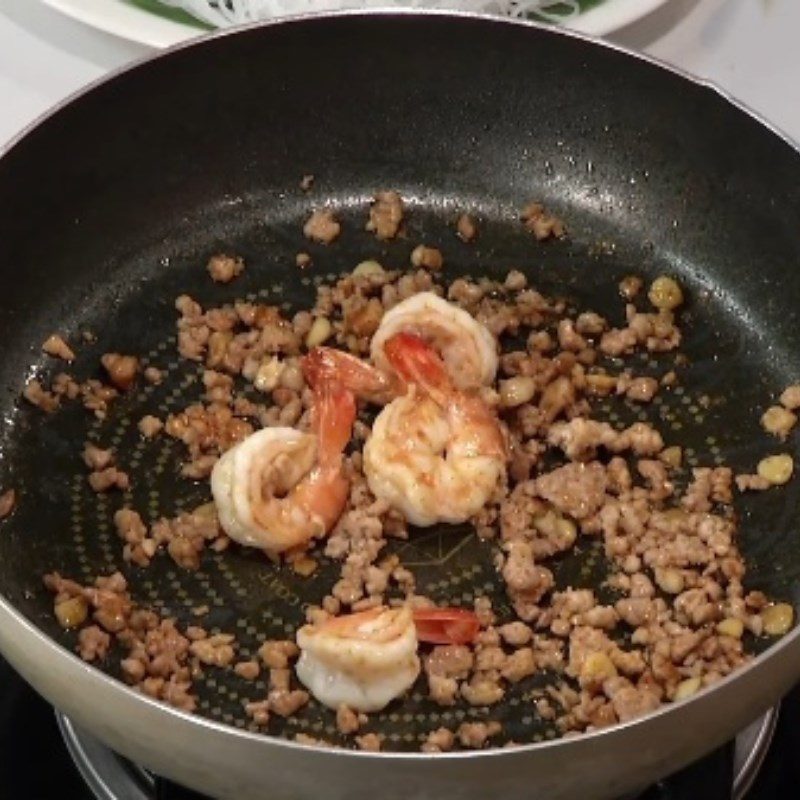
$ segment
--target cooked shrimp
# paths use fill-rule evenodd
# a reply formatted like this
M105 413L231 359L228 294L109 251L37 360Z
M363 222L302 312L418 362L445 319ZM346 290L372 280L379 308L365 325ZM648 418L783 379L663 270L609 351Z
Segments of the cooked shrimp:
M388 341L397 333L412 333L421 338L441 354L450 377L455 387L462 390L473 389L490 385L494 380L498 367L497 342L488 329L472 317L468 312L430 292L423 292L412 296L396 305L385 314L371 342L371 356L376 368L389 372L392 366L385 349Z
M426 527L438 522L460 523L477 513L489 499L505 472L506 448L497 418L480 397L457 390L448 377L444 363L429 345L416 336L400 333L387 340L384 350L395 371L408 384L409 392L388 404L375 420L372 432L363 449L364 471L373 494L401 511L412 524Z
M329 531L342 513L349 491L349 484L342 472L342 454L349 440L355 415L353 394L339 386L325 383L316 388L313 412L314 434L308 434L286 427L267 428L253 434L224 454L214 467L211 478L211 486L221 525L230 537L243 545L257 547L273 553L279 553L305 544Z
M419 641L435 644L454 645L468 644L474 641L480 628L480 623L476 613L465 609L445 607L447 608L420 608L414 610L413 617Z
M402 386L394 375L380 370L355 356L344 351L328 347L319 346L312 349L302 360L301 364L307 383L312 387L325 383L337 382L359 397L381 406L402 392Z
M302 653L296 667L297 676L319 702L334 709L344 705L358 712L379 711L412 686L420 671L420 663L417 653L418 641L411 611L405 607L394 609L378 607L363 612L332 618L317 625L306 625L297 632L297 643Z

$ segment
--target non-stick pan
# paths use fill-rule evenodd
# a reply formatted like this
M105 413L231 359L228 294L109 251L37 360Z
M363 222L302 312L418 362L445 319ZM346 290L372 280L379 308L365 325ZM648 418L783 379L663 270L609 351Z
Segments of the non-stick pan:
M758 431L759 412L800 370L800 155L790 144L718 92L642 58L578 37L521 23L466 15L341 14L283 22L192 43L118 74L68 102L18 139L0 160L0 410L2 414L0 486L18 489L19 509L0 526L0 647L12 664L49 700L118 751L172 779L217 797L352 800L515 798L611 798L650 783L730 738L800 678L800 633L792 632L746 668L695 698L626 725L557 741L520 692L494 712L520 747L434 756L418 754L419 738L432 728L483 716L469 707L441 711L417 693L370 722L395 752L374 754L302 746L286 739L298 732L335 739L333 714L314 706L290 723L272 720L268 736L249 729L241 701L264 691L228 673L210 670L199 683L200 713L191 716L151 701L73 655L74 635L58 628L41 575L54 569L81 580L122 567L138 600L185 622L196 604L209 604L208 627L235 632L245 654L265 638L288 635L302 619L303 605L324 595L334 567L307 582L239 548L205 556L199 573L181 571L165 556L144 570L124 565L110 515L125 500L152 519L207 500L208 486L178 477L179 449L166 438L144 442L135 423L147 411L163 416L198 395L197 375L175 356L173 299L184 291L207 303L249 295L299 307L310 303L314 277L348 270L367 256L401 267L418 240L441 246L450 274L504 274L511 266L523 269L536 286L616 319L622 315L614 285L624 274L676 274L687 288L685 386L654 408L667 438L686 447L690 464L727 463L745 472L777 445ZM138 353L168 373L161 386L138 386L101 421L72 406L49 420L19 399L25 380L55 371L38 347L55 330L76 340L91 330L71 371L83 377L99 374L98 355L108 350ZM741 545L749 563L748 583L800 606L798 483L740 501ZM501 612L508 605L492 563L492 548L461 527L414 534L400 555L417 572L419 588L441 602L464 603L489 592ZM117 448L133 478L133 488L122 498L90 492L79 453L87 437ZM400 190L408 205L407 238L384 246L362 228L369 198L383 187ZM538 246L516 223L521 205L538 199L568 222L567 239ZM304 241L300 226L312 205L338 208L345 225L341 240L327 249ZM213 286L202 265L220 248L245 256L248 270L230 287ZM478 243L467 247L455 237L451 222L464 209L481 220ZM315 264L300 281L293 256L309 246ZM562 581L598 580L596 572L563 567ZM297 186L307 172L317 176L311 196ZM782 449L797 455L796 439Z

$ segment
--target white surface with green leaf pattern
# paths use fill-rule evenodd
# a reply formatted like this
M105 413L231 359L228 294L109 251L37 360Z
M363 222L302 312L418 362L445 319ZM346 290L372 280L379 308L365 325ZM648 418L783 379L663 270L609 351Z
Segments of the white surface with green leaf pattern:
M45 4L87 24L115 35L155 47L166 47L203 33L207 29L187 15L168 6L182 6L192 8L195 13L210 25L225 25L288 13L346 7L383 6L394 5L390 0L229 0L227 10L219 10L219 0L117 0L42 0ZM562 20L565 25L575 30L594 35L605 35L650 13L668 0L516 0L399 0L397 6L408 6L503 11L522 17L537 10L542 19Z

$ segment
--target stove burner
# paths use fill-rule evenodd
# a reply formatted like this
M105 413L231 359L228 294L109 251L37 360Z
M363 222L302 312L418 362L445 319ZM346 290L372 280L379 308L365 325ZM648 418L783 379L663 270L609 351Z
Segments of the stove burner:
M118 755L95 738L75 727L67 717L56 710L56 719L67 748L79 772L89 788L98 800L153 800L156 796L156 781L151 773Z
M97 800L166 800L182 798L200 798L200 795L178 788L173 789L145 769L118 755L89 734L76 727L66 716L56 711L56 718L67 748L79 772ZM772 741L778 717L777 705L741 732L734 742L732 800L742 800L752 786ZM673 793L659 784L640 796L641 800L675 797ZM663 783L666 788L668 780Z

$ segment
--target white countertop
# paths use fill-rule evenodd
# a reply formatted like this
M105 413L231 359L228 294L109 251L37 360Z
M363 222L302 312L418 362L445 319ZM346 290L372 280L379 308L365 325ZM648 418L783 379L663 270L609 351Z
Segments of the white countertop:
M655 13L609 38L620 44L643 51L710 80L766 118L800 143L800 0L672 0ZM42 5L38 0L0 0L0 144L8 139L53 104L112 69L154 52L150 49L88 28Z

